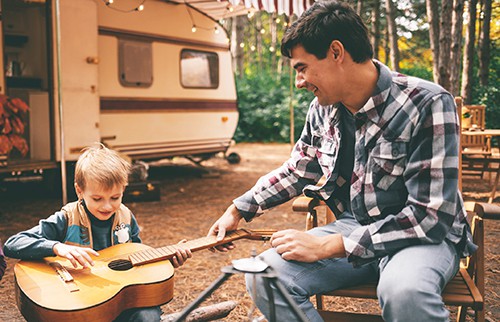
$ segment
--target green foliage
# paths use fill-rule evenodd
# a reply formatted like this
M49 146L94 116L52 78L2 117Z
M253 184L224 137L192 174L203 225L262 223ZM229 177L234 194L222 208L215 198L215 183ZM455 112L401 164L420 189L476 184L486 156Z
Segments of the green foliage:
M412 76L431 81L433 81L432 69L430 71L427 67L423 66L417 66L419 65L411 67L405 68L401 68L400 72L405 75Z
M479 80L474 77L475 86L473 86L472 97L472 104L481 104L486 106L486 128L500 128L500 90L498 87L500 80L500 49L499 47L500 41L497 40L492 42L490 56L491 58L489 68L489 73L488 86L478 86ZM475 69L473 74L477 75L477 69Z
M290 78L288 73L280 75L276 75L269 72L263 72L249 75L237 81L238 102L240 115L237 129L233 138L238 142L290 142L290 99L292 99L292 105L294 109L294 121L295 141L298 137L302 129L309 104L314 95L305 91L298 91L293 85L293 98L290 97Z

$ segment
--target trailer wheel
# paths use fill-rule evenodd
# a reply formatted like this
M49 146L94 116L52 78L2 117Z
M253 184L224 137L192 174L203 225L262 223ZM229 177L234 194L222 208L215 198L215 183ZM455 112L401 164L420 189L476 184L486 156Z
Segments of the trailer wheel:
M226 158L227 162L231 164L239 164L241 160L241 159L240 155L234 152L231 152Z

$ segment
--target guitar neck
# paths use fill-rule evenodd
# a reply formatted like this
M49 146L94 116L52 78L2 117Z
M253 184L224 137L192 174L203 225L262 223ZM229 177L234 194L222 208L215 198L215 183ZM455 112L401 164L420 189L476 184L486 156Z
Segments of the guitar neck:
M181 244L175 244L158 248L152 248L132 253L129 258L133 266L137 266L164 260L168 260L174 257L178 249L189 249L193 252L224 244L243 238L259 239L268 240L274 231L273 230L269 230L264 233L257 234L245 229L241 229L229 232L228 232L223 240L217 241L216 236L208 236L185 242Z

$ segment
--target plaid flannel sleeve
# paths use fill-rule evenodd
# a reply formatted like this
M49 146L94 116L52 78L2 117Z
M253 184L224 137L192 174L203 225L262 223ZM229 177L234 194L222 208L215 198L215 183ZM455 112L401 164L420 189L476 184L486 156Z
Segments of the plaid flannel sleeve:
M265 210L283 203L300 194L306 185L318 182L322 175L321 169L317 161L317 148L311 145L310 115L309 113L303 131L291 154L291 157L280 167L261 177L251 189L241 196L233 200L233 203L247 222L251 221L256 215L260 215Z
M420 111L420 118L411 139L407 162L403 175L405 179L405 185L408 192L408 198L404 207L400 212L387 216L383 219L357 229L344 239L346 254L350 262L357 266L411 245L441 243L453 225L457 215L457 205L459 201L458 184L459 129L455 103L451 95L441 94L433 97Z

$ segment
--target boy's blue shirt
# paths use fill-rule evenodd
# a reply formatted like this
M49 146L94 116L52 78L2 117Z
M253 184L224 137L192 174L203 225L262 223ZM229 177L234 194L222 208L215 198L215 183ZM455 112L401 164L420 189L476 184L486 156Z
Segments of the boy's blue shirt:
M54 256L53 248L56 243L63 242L66 235L67 227L67 219L63 211L58 211L46 219L42 219L37 226L12 236L5 242L4 249L5 255L12 258L25 259L39 259L49 256ZM87 211L92 227L92 235L94 242L93 249L97 251L111 246L111 241L110 237L111 231L111 226L113 223L113 217L105 221L101 221L96 218ZM139 235L140 230L134 215L132 213L131 218L131 231L130 233L132 242L141 243Z

